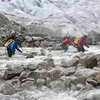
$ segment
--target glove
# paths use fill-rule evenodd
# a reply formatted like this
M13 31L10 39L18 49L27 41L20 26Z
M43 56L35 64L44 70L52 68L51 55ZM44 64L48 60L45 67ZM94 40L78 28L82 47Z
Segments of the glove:
M23 52L21 51L20 51L21 53Z

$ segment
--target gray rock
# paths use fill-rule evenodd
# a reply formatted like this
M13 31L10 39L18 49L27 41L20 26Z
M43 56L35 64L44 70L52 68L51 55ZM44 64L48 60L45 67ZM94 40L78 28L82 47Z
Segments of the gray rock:
M71 81L70 81L69 77L65 76L62 76L59 80L63 82L64 82L65 86L68 87Z
M37 66L38 69L44 69L49 70L53 68L54 66L55 68L54 62L52 61L48 62L46 61L42 61L44 62L40 62Z
M97 68L98 66L100 69L100 60L97 64Z
M26 41L28 42L32 42L32 37L28 36L25 36Z
M34 37L36 36L32 37L32 40L35 41L40 41L45 40L41 37Z
M51 84L51 79L48 77L46 77L45 81L46 79L46 86L49 86L50 82Z
M27 78L28 76L28 72L24 71L20 74L19 79L21 82L22 80Z
M95 79L95 80L92 78L87 78L86 82L89 84L94 85L92 86L97 87L99 82Z
M70 90L75 91L77 90L77 86L75 84L71 83L70 82L69 88Z
M98 71L93 71L95 70L85 68L85 69L78 70L75 72L75 76L80 77L78 76L88 77L96 73Z
M18 90L11 84L7 82L5 82L3 87L1 87L1 92L5 95L11 95L15 94Z
M97 66L97 62L98 62L95 56L90 57L92 56L88 57L87 56L85 63L85 67L87 68L89 68L94 69L92 68Z
M98 41L100 41L100 33L99 35L100 32L96 30L92 30L89 34L89 38L93 39L92 40L92 44L94 45L97 44Z
M80 83L80 84L84 84L85 86L86 81L86 77L82 76L77 77L73 76L68 78L70 79L69 80L76 85Z
M52 50L62 50L62 48L61 44L55 44L52 46Z
M46 83L45 79L38 79L36 80L36 84L39 88L40 87L44 85L46 85Z
M76 69L76 67L68 67L70 68L66 68L63 72L62 75L64 75L68 76L75 73Z
M64 82L57 80L56 81L52 81L49 86L51 89L56 90L64 90L65 86Z
M34 71L34 78L36 79L40 78L45 79L48 75L48 73L46 69L38 70L38 69Z
M27 81L21 84L21 86L22 89L28 89L36 84L32 81Z
M34 44L34 46L39 47L41 43L41 41L37 40L39 41L35 41Z
M77 83L77 90L79 90L85 87L84 86L84 85L79 83L78 85Z
M22 67L14 67L16 68L12 68L6 69L6 70L3 76L4 80L10 79L21 74L24 70L24 68Z
M56 80L60 78L61 77L61 73L58 69L54 68L49 71L48 72L48 76L49 76L51 80Z
M36 70L36 66L33 64L29 64L26 66L24 66L24 69L27 70L32 71Z

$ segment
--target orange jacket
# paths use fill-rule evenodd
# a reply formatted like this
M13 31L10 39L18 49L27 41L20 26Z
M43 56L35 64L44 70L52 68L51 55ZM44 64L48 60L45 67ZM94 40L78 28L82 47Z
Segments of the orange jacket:
M70 39L66 39L62 41L62 44L67 45L73 45L72 41Z

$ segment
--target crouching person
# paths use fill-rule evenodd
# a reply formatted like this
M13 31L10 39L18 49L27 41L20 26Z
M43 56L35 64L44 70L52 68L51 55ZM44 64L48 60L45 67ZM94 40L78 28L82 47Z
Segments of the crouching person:
M16 40L12 42L12 43L7 46L8 57L12 57L13 54L15 54L15 50L17 50L22 53L23 52L19 49L18 44L19 40L17 38Z

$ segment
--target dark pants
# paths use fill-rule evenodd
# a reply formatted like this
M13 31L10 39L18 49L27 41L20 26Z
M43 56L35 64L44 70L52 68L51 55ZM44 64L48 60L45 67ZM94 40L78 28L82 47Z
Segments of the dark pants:
M68 46L63 44L62 43L62 47L66 53L67 49L68 51Z
M85 51L84 47L80 47L82 48L78 48L78 52L82 52L80 51L84 52Z
M15 54L15 52L12 52L7 46L8 57L12 57L13 54Z

